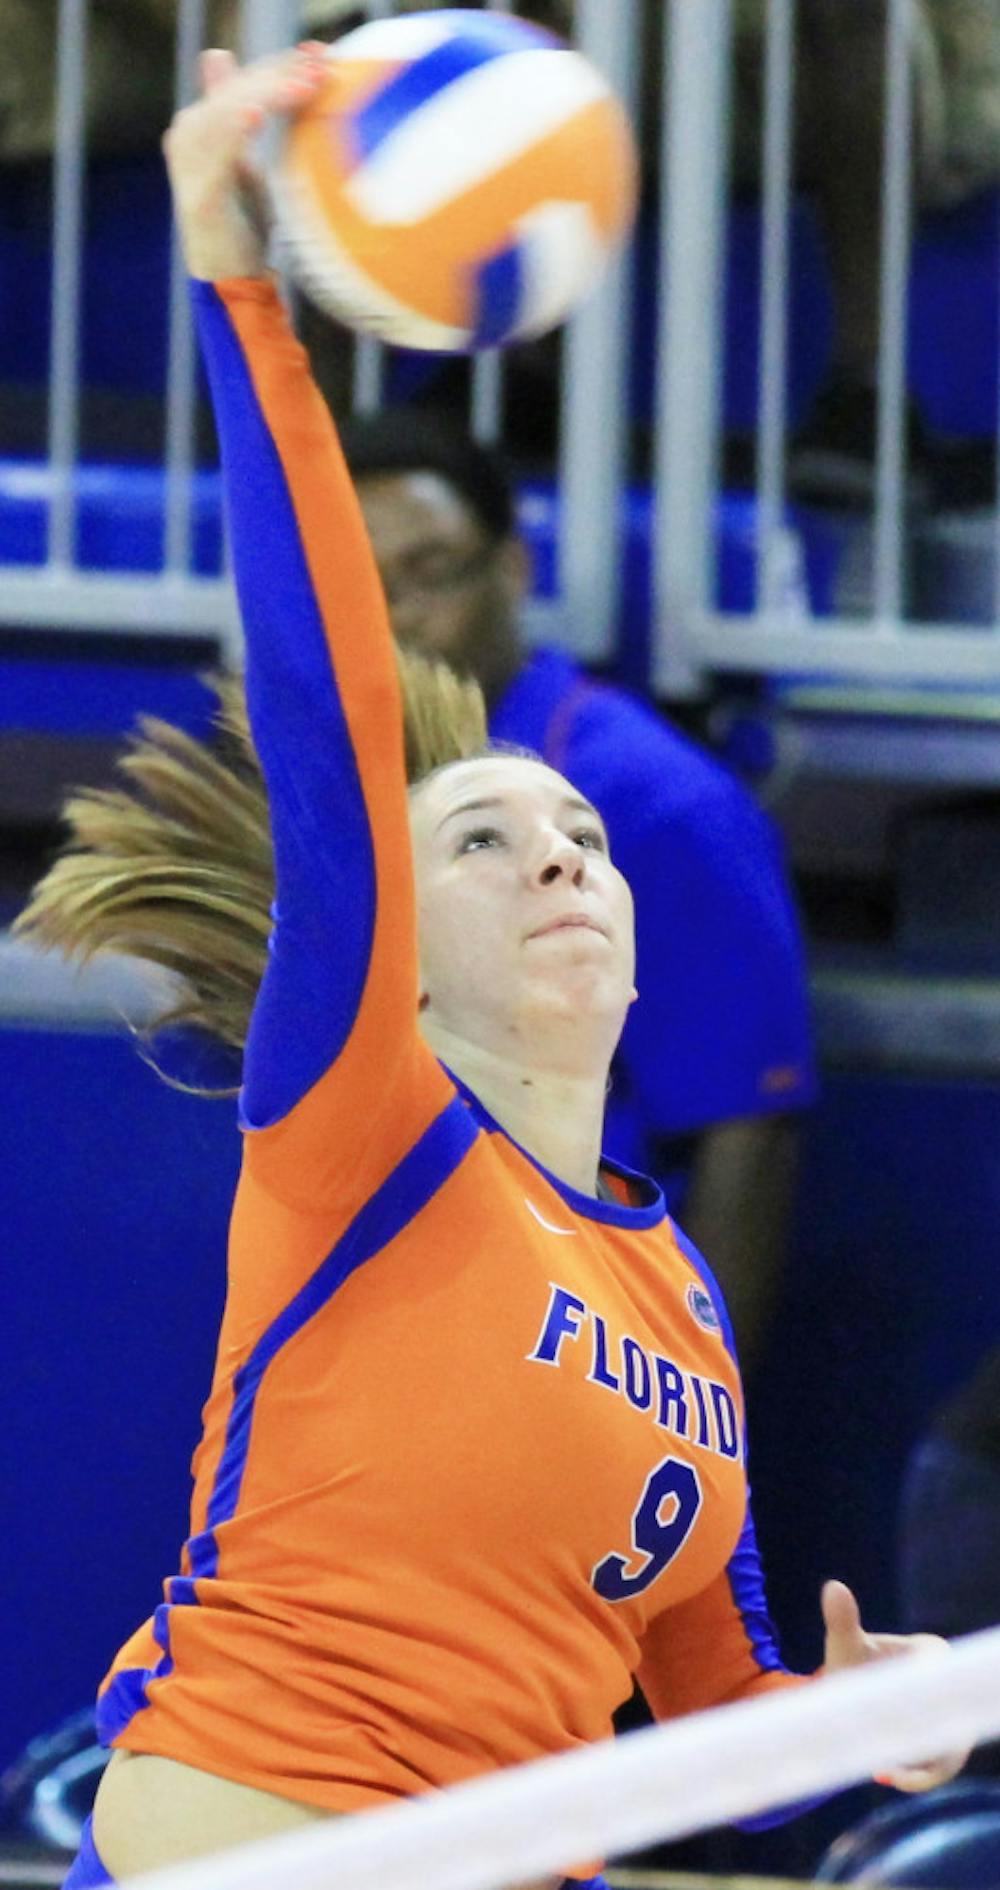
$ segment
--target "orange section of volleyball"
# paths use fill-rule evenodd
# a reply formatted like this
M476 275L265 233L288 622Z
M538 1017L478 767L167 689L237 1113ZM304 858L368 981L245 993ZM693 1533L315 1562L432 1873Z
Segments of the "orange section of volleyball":
M349 133L351 108L373 88L370 64L333 71L326 88L292 128L283 162L286 174L308 197L336 248L384 292L425 318L460 329L469 326L472 315L467 296L476 263L503 249L513 239L520 221L545 202L580 202L588 208L601 244L610 248L626 234L634 215L637 193L637 163L633 136L625 113L612 94L595 101L515 158L413 225L374 223L353 208L344 189L356 169ZM379 78L384 82L388 68L379 65Z

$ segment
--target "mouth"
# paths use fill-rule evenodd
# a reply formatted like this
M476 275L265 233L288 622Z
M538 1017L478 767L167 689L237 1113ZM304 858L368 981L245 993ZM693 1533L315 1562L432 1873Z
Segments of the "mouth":
M607 931L593 920L583 914L574 914L555 919L529 933L527 938L534 939L569 930L588 930L604 938L608 937Z

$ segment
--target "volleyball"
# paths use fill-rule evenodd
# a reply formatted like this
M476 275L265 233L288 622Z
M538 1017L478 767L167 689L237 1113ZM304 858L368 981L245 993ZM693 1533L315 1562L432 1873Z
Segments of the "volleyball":
M590 291L632 222L638 169L631 128L620 103L594 65L554 35L512 16L460 8L371 20L330 46L328 82L291 125L275 178L276 210L287 266L309 297L348 325L396 345L452 353L490 348L539 335L561 322Z

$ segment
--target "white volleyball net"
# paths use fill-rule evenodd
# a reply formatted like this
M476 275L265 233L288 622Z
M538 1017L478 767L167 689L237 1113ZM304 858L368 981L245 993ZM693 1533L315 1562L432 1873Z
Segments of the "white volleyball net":
M297 1833L142 1876L143 1890L344 1890L500 1890L562 1876L575 1860L622 1855L653 1842L677 1838L842 1787L1000 1734L1000 1628L956 1641L949 1656L935 1650L879 1662L755 1701L717 1709L502 1773L381 1811L307 1826Z

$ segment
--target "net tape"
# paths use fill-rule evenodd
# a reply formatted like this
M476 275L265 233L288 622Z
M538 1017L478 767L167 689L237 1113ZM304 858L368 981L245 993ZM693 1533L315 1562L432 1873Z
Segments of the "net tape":
M502 1890L549 1875L559 1877L576 1860L623 1853L652 1842L677 1838L856 1782L1000 1734L1000 1628L956 1640L949 1656L933 1649L836 1674L821 1682L716 1709L519 1767L370 1813L326 1821L214 1857L142 1875L142 1890L356 1890Z

